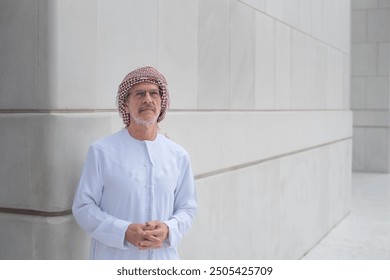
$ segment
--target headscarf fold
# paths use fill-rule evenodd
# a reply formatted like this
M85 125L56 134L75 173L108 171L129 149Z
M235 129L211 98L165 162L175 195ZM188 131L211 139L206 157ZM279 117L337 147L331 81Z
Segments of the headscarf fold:
M166 112L169 106L169 94L165 77L156 69L150 66L146 66L137 69L127 74L118 88L117 98L116 100L119 113L122 119L125 126L128 127L131 121L130 114L126 112L126 108L125 104L126 100L126 97L129 92L130 88L136 84L144 82L148 82L156 84L159 88L161 99L161 111L159 117L157 118L157 122L161 121L165 118Z

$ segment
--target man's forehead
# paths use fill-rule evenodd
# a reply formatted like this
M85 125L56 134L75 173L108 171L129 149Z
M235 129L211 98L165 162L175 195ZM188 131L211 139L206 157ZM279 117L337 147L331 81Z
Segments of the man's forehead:
M159 88L156 84L148 82L140 82L142 83L138 83L132 86L131 89L132 91L137 90L147 90L154 89L158 90Z

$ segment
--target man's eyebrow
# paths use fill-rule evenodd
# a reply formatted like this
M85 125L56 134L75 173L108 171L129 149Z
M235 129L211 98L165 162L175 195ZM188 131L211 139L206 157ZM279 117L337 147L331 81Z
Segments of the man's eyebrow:
M147 89L142 89L134 90L134 92L150 91L154 90L159 91L159 88L151 88Z

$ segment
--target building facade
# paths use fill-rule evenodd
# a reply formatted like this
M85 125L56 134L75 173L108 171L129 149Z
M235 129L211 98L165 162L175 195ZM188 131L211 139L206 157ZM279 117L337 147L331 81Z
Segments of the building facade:
M353 149L353 169L356 171L390 173L390 167L389 106L390 102L389 95L389 67L390 63L389 56L390 12L390 1L386 0L372 1L367 0L363 1L352 1L352 25L351 48L351 107L353 111L354 119L353 140L354 144Z
M122 129L122 124L115 107L115 97L118 85L128 72L139 66L149 65L157 67L167 77L171 95L171 108L161 126L163 132L187 149L191 157L199 199L199 211L192 228L178 248L183 259L299 259L346 215L350 208L350 191L352 144L352 114L349 107L350 59L350 22L351 6L349 0L117 0L113 1L77 0L5 0L0 3L0 126L2 133L0 140L0 225L0 259L82 259L88 256L88 238L76 224L70 211L74 194L88 146L95 139Z

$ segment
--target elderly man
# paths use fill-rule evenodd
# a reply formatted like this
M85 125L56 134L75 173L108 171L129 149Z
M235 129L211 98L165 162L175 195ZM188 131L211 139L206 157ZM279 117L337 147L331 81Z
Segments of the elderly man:
M119 87L117 98L118 109L125 126L123 130L96 141L90 146L72 207L74 217L81 227L91 236L90 259L178 259L177 246L191 225L197 209L196 192L188 154L182 147L158 133L158 123L164 119L169 103L169 94L164 76L153 67L144 67L135 70L127 75Z

